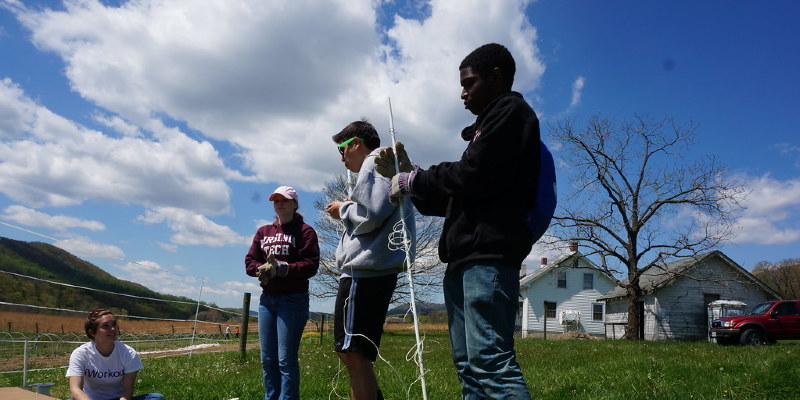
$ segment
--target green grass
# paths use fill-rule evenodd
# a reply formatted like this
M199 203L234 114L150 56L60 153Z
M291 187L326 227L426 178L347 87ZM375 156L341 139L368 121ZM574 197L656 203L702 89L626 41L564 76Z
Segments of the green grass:
M649 342L568 340L556 341L529 338L516 341L518 357L533 398L544 399L800 399L800 341L780 342L776 345L757 347L721 346L704 342ZM145 360L145 368L140 374L136 392L159 391L170 400L211 400L237 397L243 400L263 398L258 350L249 350L244 361L238 352L215 353ZM317 337L305 339L301 347L301 391L303 399L345 399L349 388L347 374L333 352L330 336L326 336L321 346ZM414 343L413 334L386 333L383 339L381 353L388 363L378 360L376 370L381 387L387 399L405 399L407 389L411 399L421 399L420 385L414 383L419 369L405 358ZM428 398L432 400L460 399L460 386L450 361L448 340L445 334L428 334L425 357ZM56 382L51 394L64 399L68 395L64 369L29 373L28 382ZM0 386L15 386L21 384L21 374L1 374Z

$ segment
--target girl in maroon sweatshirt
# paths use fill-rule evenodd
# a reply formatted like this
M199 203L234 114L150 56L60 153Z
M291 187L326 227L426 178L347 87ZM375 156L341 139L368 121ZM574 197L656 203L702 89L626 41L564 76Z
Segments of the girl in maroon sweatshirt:
M246 273L258 278L262 288L258 316L259 335L265 392L265 399L299 399L299 386L300 372L298 358L300 340L309 314L309 278L317 273L319 265L319 248L317 235L312 227L304 223L302 215L297 212L299 206L297 192L290 186L280 186L270 195L277 217L275 222L261 227L257 230L245 259Z

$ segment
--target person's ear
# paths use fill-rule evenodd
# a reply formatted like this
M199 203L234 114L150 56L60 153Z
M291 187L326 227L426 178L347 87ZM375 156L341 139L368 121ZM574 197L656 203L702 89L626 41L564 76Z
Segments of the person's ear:
M489 74L489 78L493 85L500 87L505 87L505 78L502 70L498 67L494 67Z

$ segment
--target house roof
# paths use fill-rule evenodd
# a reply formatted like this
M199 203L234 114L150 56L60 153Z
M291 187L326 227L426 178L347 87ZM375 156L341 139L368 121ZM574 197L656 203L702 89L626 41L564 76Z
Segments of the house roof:
M608 276L607 273L593 263L578 251L574 251L563 255L553 262L549 263L546 265L542 266L531 273L525 276L520 279L520 286L526 286L545 275L550 271L563 266L565 262L576 258L584 260L589 266L582 266L579 268L589 268L594 269Z
M662 288L670 285L683 276L689 270L709 259L718 258L725 264L736 271L755 284L762 290L779 299L780 295L770 288L719 250L710 252L691 257L685 258L662 265L653 266L642 274L639 279L640 286L642 290L642 294L650 294ZM625 288L621 286L617 286L609 292L598 298L598 300L610 300L627 297L627 292ZM627 280L622 283L627 283Z

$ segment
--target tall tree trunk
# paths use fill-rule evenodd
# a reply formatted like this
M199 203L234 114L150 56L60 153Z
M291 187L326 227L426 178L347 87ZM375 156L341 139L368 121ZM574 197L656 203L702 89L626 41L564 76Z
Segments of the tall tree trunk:
M625 334L622 338L634 340L643 339L639 334L641 324L644 322L640 320L639 305L639 301L641 294L641 289L637 280L626 288L628 299L628 320Z

